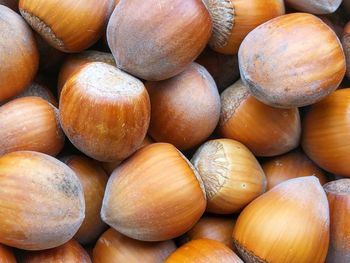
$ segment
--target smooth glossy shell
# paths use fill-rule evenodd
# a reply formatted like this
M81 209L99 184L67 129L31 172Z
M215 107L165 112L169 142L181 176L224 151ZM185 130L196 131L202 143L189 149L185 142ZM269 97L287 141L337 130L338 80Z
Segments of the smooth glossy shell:
M193 262L200 263L220 262L221 263L243 263L243 261L231 250L223 244L217 241L206 239L197 239L189 242L179 248L168 257L165 261L165 263Z
M349 164L350 158L350 88L338 90L322 101L312 106L310 110L305 117L303 124L303 131L302 146L306 154L317 164L322 168L330 172L338 175L350 177L350 168Z
M141 263L139 262L152 263L163 263L166 258L176 249L175 243L171 240L159 242L147 242L135 240L127 237L119 233L111 228L104 233L99 239L96 244L93 251L93 259L94 263L110 263L112 258L114 262Z
M20 263L41 263L39 262L46 263L91 263L92 261L87 253L81 245L73 239L65 244L55 248L41 251L33 252L29 252L25 253L24 259Z
M203 0L213 20L213 32L209 44L215 51L226 54L237 54L240 44L249 32L259 25L271 19L284 14L285 12L284 4L283 0L234 0Z
M30 28L22 17L10 9L0 4L0 55L1 59L0 72L0 102L10 98L11 97L18 94L28 86L34 78L38 68L39 62L39 55L34 36Z
M342 0L286 0L287 5L297 10L310 13L317 14L329 14L335 12L339 7L342 2Z
M212 22L209 14L201 0L174 0L170 1L166 0L149 0L145 1L133 0L129 0L120 2L115 9L108 24L107 37L109 46L116 60L117 66L121 69L133 75L148 80L157 81L170 78L182 72L202 51L205 47L210 37L212 26Z
M78 230L84 218L85 208L82 187L78 179L72 170L64 164L56 159L47 155L35 152L25 151L20 151L7 154L0 158L0 180L1 184L0 195L0 242L7 245L28 250L41 250L59 246L71 239Z
M232 85L221 94L221 112L218 130L223 137L239 141L249 148L256 156L276 156L287 152L295 148L299 145L299 141L301 133L301 126L299 112L297 108L287 109L276 108L266 105L254 98L243 84L241 80Z
M40 152L55 156L60 152L64 145L65 137L61 128L59 121L57 108L56 108L42 98L31 96L33 97L25 97L16 99L9 102L0 107L0 156L6 153L21 150L27 150Z
M323 263L326 257L329 241L329 209L326 195L316 177L299 177L301 178L292 179L280 184L253 201L242 211L237 220L233 233L233 238L236 246L240 254L245 262L250 263L283 262L307 263L311 262L316 263Z
M202 181L191 164L172 144L155 143L141 149L135 154L116 169L111 176L108 182L101 212L102 219L108 224L123 234L135 239L146 241L158 241L167 240L181 235L190 229L199 219L202 215L205 209L206 203L205 193Z
M87 155L97 160L110 162L125 159L135 151L141 144L146 134L149 125L150 117L150 103L148 94L142 82L135 78L108 64L99 62L95 62L86 64L67 81L62 91L60 99L60 119L64 132L73 144L81 151Z
M52 0L48 1L44 0L19 0L19 9L22 15L35 31L36 31L52 46L64 52L80 52L92 45L99 39L102 34L113 8L114 0Z
M243 41L239 51L239 61L242 80L257 99L271 106L286 108L299 107L312 104L327 96L339 86L345 74L345 57L341 44L333 30L318 18L310 14L302 13L293 13L273 19L254 29Z
M261 194L265 192L266 186L266 179L263 171L260 165L252 153L240 142L228 139L219 139L209 141L202 145L196 152L191 161L194 166L197 170L203 181L206 191L208 203L207 206L207 211L214 213L225 214L231 214L237 212Z
M273 158L263 163L262 167L265 173L267 180L267 190L268 190L281 183L290 179L299 177L308 176L316 176L319 180L321 185L323 185L328 181L323 171L304 154L299 151L294 151L284 155Z
M206 69L198 64L192 63L186 70L177 76L165 81L155 82L146 82L145 86L150 95L151 105L151 119L148 133L155 141L171 143L181 150L187 150L205 141L211 134L217 125L220 115L220 97L215 83L213 79Z

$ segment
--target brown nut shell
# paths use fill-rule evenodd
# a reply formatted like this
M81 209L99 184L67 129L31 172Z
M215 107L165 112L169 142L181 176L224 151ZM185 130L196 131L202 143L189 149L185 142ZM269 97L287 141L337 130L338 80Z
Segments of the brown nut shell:
M92 50L88 50L77 54L70 55L65 61L61 67L59 72L58 81L57 92L59 97L64 85L71 76L79 70L81 66L90 62L103 62L115 66L115 61L112 55L113 54Z
M286 4L295 9L301 11L314 14L329 14L335 12L339 7L342 2L342 0L286 0Z
M293 13L275 18L254 29L243 41L239 51L239 61L242 80L256 98L266 104L277 107L286 108L300 107L312 104L327 96L339 86L345 74L345 57L341 44L334 31L318 18L310 14L302 13Z
M206 239L198 239L189 242L179 248L168 257L165 261L165 263L193 262L200 263L209 263L213 262L228 263L243 263L243 261L231 250L226 246L218 241Z
M11 97L16 95L26 88L33 80L38 69L39 61L39 55L34 36L30 28L22 17L10 9L0 4L0 56L2 62L0 68L0 102L8 99Z
M50 45L64 52L71 53L80 52L89 47L97 41L102 34L113 8L114 0L53 0L49 1L43 0L19 0L19 9L22 15L35 31L39 33Z
M40 153L28 151L20 151L10 153L0 157L0 180L2 186L0 190L0 223L2 227L0 229L0 242L4 244L18 248L29 250L40 250L47 249L59 246L71 239L78 230L84 218L85 207L82 187L74 172L64 164L56 159L47 155Z
M350 88L338 90L320 102L312 106L310 110L306 115L303 124L303 129L302 146L306 154L320 167L330 172L341 176L350 177L350 168L349 164L350 148L350 119L349 115L350 105Z
M121 164L113 173L109 179L105 193L101 214L103 220L119 232L132 238L144 241L158 241L167 240L182 235L192 227L200 218L205 210L206 200L203 184L199 176L189 161L171 144L159 143L154 143L139 150L129 159Z
M150 103L148 94L142 82L135 78L108 64L99 62L87 63L77 71L67 82L62 91L60 99L60 119L63 130L74 146L88 156L100 161L111 162L125 159L137 150L146 135L150 119Z
M107 33L108 44L116 60L117 67L133 75L146 80L157 81L170 78L182 72L202 51L205 47L209 39L212 28L212 22L209 14L201 0L174 0L170 1L166 0L149 0L145 1L133 0L129 0L120 2L115 9L108 24Z
M119 161L111 162L102 162L101 164L103 168L107 174L107 175L111 175L114 170L120 165L123 160ZM148 136L146 136L143 141L141 145L140 144L139 149L148 145L152 144L154 141Z
M94 263L110 263L112 258L114 262L140 263L138 262L148 263L163 263L166 258L176 249L175 243L171 240L164 241L158 242L146 242L132 239L123 235L119 233L114 229L110 228L100 237L95 246L93 252L93 259Z
M350 232L349 228L350 220L350 214L349 210L350 204L350 179L341 179L334 181L330 182L323 186L325 191L326 191L329 203L330 209L330 244L327 257L327 263L345 263L350 261Z
M283 182L293 178L308 176L316 176L319 180L321 185L324 185L328 181L323 171L314 163L303 153L299 151L294 151L284 155L278 156L271 159L263 163L262 167L265 173L267 181L267 190L269 190L275 186Z
M39 97L47 101L53 105L53 106L58 107L58 103L55 97L48 86L45 85L38 82L33 82L23 91L21 93L11 99L26 97L34 96Z
M233 250L235 249L232 239L232 232L235 224L235 220L231 217L227 217L214 215L208 215L203 216L185 235L181 237L180 242L183 244L188 242L192 240L201 239L209 239L218 241L224 244Z
M321 263L325 262L329 241L329 209L326 195L321 185L316 177L301 177L289 180L280 184L253 201L242 211L237 220L233 233L233 239L238 250L243 259L246 263L287 262L310 263L308 262Z
M236 83L225 90L221 95L221 112L218 130L223 137L239 141L249 148L256 156L276 156L287 152L297 147L299 143L301 132L301 124L298 108L284 109L271 107L259 101L252 96L245 85L241 81L237 81Z
M88 244L94 242L107 227L101 219L100 214L104 192L108 179L108 177L102 168L89 158L78 156L71 156L63 158L64 163L74 171L81 183L83 188L85 204L85 218L77 233L75 234L74 238L82 244Z
M239 79L239 74L238 55L226 55L218 53L207 47L196 60L197 63L205 67L213 78L215 82L220 93L226 88L232 84Z
M9 102L0 107L0 155L10 152L22 150L27 150L40 152L54 156L60 152L64 145L65 138L58 119L58 110L44 99L33 96L31 97L25 97L16 99Z
M216 51L225 54L237 54L241 43L249 32L261 24L271 19L284 14L285 13L285 9L283 0L248 0L203 0L213 20L213 32L209 42L210 47Z
M201 143L207 139L214 130L219 120L220 114L220 97L215 83L212 77L204 67L196 63L193 63L187 67L185 71L175 77L167 80L156 82L147 81L145 85L149 94L151 102L151 119L148 133L155 141L171 143L181 150L187 150Z
M265 192L266 186L266 178L262 169L259 163L254 156L251 151L238 141L227 139L216 139L204 143L196 152L191 160L192 163L197 170L203 181L206 190L207 198L207 212L223 214L231 214L237 212L260 195Z
M92 262L88 254L80 244L73 239L63 245L51 249L39 251L35 251L25 253L24 259L20 263L40 263L38 262L47 263L90 263Z

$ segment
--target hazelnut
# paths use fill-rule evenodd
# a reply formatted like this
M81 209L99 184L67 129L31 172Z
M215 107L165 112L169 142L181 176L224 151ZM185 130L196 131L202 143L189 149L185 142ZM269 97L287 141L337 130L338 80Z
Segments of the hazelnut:
M209 239L218 241L224 244L233 250L235 250L232 239L232 232L235 224L235 220L231 216L227 217L215 215L208 215L203 216L186 234L182 236L180 240L182 244L186 243L192 240L201 239Z
M68 79L76 72L77 72L80 67L90 62L103 62L115 66L115 62L112 54L93 50L89 50L77 54L73 54L68 57L67 58L61 67L59 72L57 92L59 98L63 87Z
M265 262L303 262L324 263L326 258L329 241L329 210L327 198L325 193L317 178L312 177L301 177L283 182L253 201L242 211L237 220L233 233L233 239L238 250L244 261L248 263Z
M172 144L181 150L187 150L205 141L211 134L214 130L219 120L220 112L220 97L215 83L213 79L206 69L198 64L192 63L180 74L170 79L157 82L152 82L148 81L145 85L149 94L151 102L151 119L148 133L155 141L162 142L167 142Z
M29 250L40 250L47 249L59 246L70 240L78 230L84 219L85 207L82 187L74 172L64 164L53 157L40 153L28 151L19 151L6 154L0 158L0 179L1 183L0 198L0 214L5 216L0 216L0 243L14 247Z
M206 200L204 187L202 181L194 168L188 160L171 144L159 143L154 143L139 150L130 158L116 168L109 179L105 193L101 213L102 219L113 228L125 235L132 238L144 241L161 241L170 239L182 235L192 227L200 218L204 212L206 205Z
M206 239L198 239L189 242L185 244L170 255L165 261L165 263L191 262L202 263L216 262L227 263L243 263L243 261L231 250L226 246L218 241Z
M107 227L101 219L100 214L104 192L108 179L108 177L104 171L99 165L89 158L78 156L70 156L62 158L62 159L65 164L73 170L81 182L83 188L85 203L85 218L77 233L75 234L74 238L82 244L88 244L95 241Z
M221 95L221 104L222 106L218 131L223 137L239 141L249 148L256 156L273 156L285 153L295 148L299 145L299 141L301 133L301 126L299 112L298 108L284 109L271 107L259 101L252 96L247 88L241 81L237 81L236 83L225 90Z
M119 233L115 230L111 228L104 233L99 239L96 244L93 250L93 259L94 263L110 263L111 261L116 262L120 262L137 263L141 262L148 263L163 263L166 258L177 248L172 240L157 242L146 242L132 239Z
M99 62L92 62L84 65L68 79L61 93L59 109L61 125L65 133L74 146L88 156L100 161L109 162L123 160L136 151L146 135L150 119L150 103L148 94L142 82L135 78L108 64Z
M0 43L0 55L2 62L0 66L0 102L8 99L16 95L25 89L33 80L38 69L39 61L39 55L34 36L30 28L22 17L10 9L0 4L0 36L1 34Z
M338 88L345 74L345 57L341 44L334 31L318 18L310 14L302 13L294 13L275 18L254 29L243 41L239 51L239 62L242 80L256 98L266 104L277 107L286 108L300 107L312 104L322 99Z
M116 167L120 165L123 160L119 160L121 161L109 162L102 162L101 164L103 168L108 175L111 175L112 173L116 168ZM140 145L138 149L144 147L153 143L153 140L147 136L146 136L143 141L141 145Z
M90 263L92 262L89 256L82 246L80 246L78 242L73 239L63 245L48 250L36 251L26 252L24 258L21 262L24 263L36 263L40 262L51 263L65 262L70 263Z
M350 88L338 90L323 100L313 105L305 117L303 123L302 147L309 158L313 160L317 165L326 170L337 175L350 177L349 154L350 156L350 126L349 119L350 97Z
M191 161L194 166L197 170L203 181L206 191L208 203L206 210L209 212L223 214L231 214L237 212L260 195L265 192L266 186L266 179L263 171L260 165L252 153L240 142L228 139L216 139L204 143L196 152Z
M45 100L51 104L56 107L58 107L58 103L55 97L48 86L39 82L36 82L34 81L23 91L19 94L12 98L12 99L26 97L34 96L39 97Z
M212 22L209 14L201 0L174 0L170 1L164 0L149 0L145 1L133 0L129 0L120 2L114 11L108 24L107 33L107 38L109 46L116 60L117 67L129 73L145 80L157 81L170 78L180 73L200 54L205 47L209 39L212 28Z
M45 100L39 97L32 96L30 97L24 97L13 100L0 107L0 155L13 151L26 150L41 152L54 156L58 154L62 149L64 145L65 137L59 123L58 112L57 108L56 108Z
M238 56L236 55L226 55L216 52L211 49L207 48L201 54L197 59L196 62L201 65L205 67L214 79L218 89L220 93L229 86L239 79L239 75Z
M327 258L327 263L345 263L350 261L350 234L349 230L350 216L349 210L350 200L350 179L340 179L328 183L324 186L324 190L326 191L330 209L330 243Z
M329 14L335 12L339 7L342 2L342 0L286 0L286 4L295 9L301 11L316 14Z
M82 1L68 0L59 0L50 1L42 0L19 0L19 8L20 12L33 29L37 32L51 45L57 49L69 53L80 52L89 47L97 41L102 34L110 15L113 10L114 0L86 0Z
M267 161L263 163L262 167L265 173L267 180L267 191L279 184L290 179L307 176L313 176L317 177L321 185L327 184L327 178L323 171L304 154L300 151L296 150L286 154L272 158Z
M237 54L241 43L249 32L259 25L273 18L285 14L285 9L283 0L234 0L203 0L213 20L213 31L209 43L210 47L216 51L225 54Z

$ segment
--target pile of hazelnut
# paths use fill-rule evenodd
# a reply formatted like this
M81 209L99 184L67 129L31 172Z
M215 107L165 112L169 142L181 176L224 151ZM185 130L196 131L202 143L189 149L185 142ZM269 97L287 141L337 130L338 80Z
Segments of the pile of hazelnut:
M278 263L350 263L350 0L0 0L0 263Z

